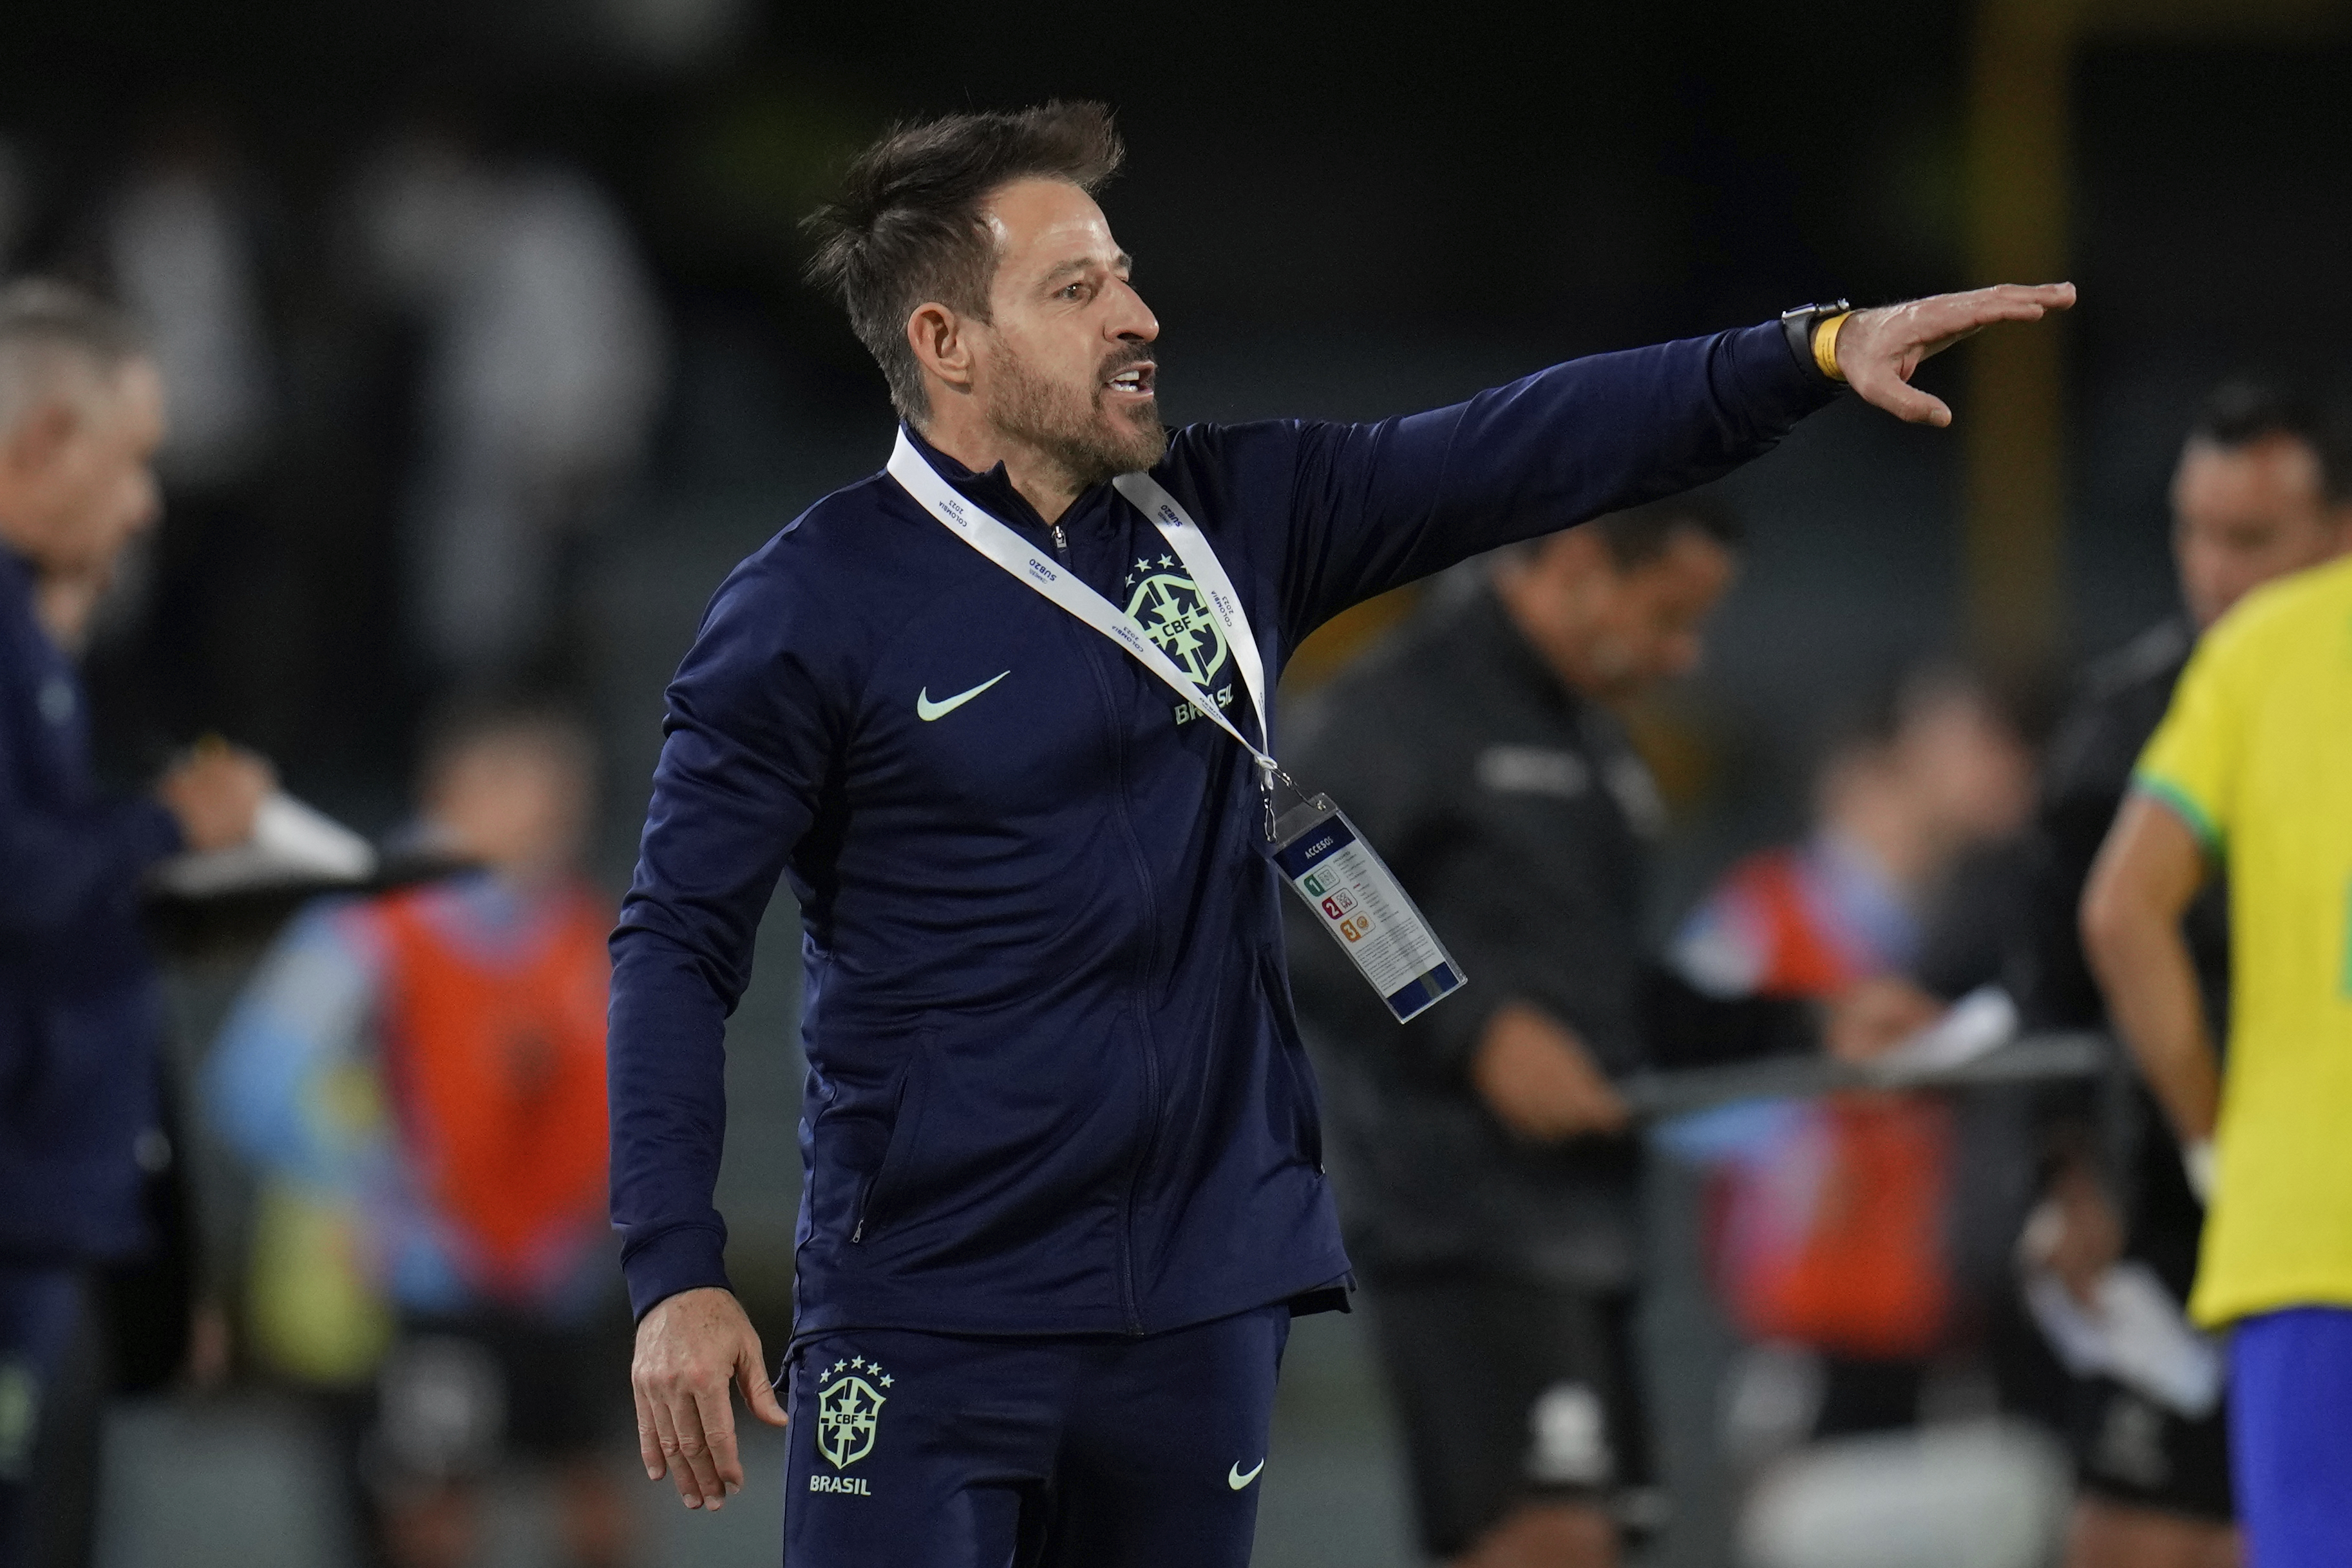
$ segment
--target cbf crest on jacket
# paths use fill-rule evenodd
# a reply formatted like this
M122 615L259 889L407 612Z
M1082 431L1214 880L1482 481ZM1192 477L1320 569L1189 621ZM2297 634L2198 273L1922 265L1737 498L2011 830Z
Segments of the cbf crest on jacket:
M796 1242L796 1335L858 1326L1009 1333L1153 1333L1335 1287L1348 1273L1324 1175L1313 1081L1293 1023L1255 768L1241 747L1118 648L971 549L882 474L820 500L727 579L668 692L666 736L634 884L615 935L610 1047L614 1215L636 1311L686 1288L724 1284L724 1227L711 1203L723 1130L723 1023L747 983L753 933L780 876L788 877L804 922L803 1197ZM1317 626L1347 606L1487 549L1701 483L1764 451L1831 392L1773 325L1567 363L1446 409L1369 425L1287 422L1181 430L1152 475L1190 511L1236 585L1269 673ZM998 470L978 475L919 444L946 480L1127 611L1246 730L1255 727L1230 649L1159 532L1108 483L1087 491L1049 530ZM1301 780L1346 800L1348 779Z

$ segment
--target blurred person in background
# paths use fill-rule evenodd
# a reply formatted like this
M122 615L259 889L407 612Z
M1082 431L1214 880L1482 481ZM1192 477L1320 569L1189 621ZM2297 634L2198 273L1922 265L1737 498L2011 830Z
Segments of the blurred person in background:
M1585 1568L1617 1562L1621 1533L1654 1529L1662 1518L1632 1331L1643 1249L1637 1228L1641 1149L1610 1078L1646 1066L1812 1047L1816 1022L1805 1006L1709 1004L1662 971L1641 943L1651 841L1665 827L1663 802L1614 711L1698 664L1704 623L1734 579L1739 534L1733 518L1705 497L1685 497L1617 514L1499 554L1470 592L1442 599L1398 637L1312 698L1293 722L1292 765L1346 789L1353 821L1383 847L1399 879L1443 935L1475 988L1400 1028L1307 912L1292 910L1287 941L1301 1028L1315 1055L1333 1127L1334 1185L1403 1431L1423 1547L1461 1568Z
M28 1470L59 1359L81 1310L85 1270L136 1256L148 1243L144 1176L173 1156L158 1126L157 1065L164 1019L161 987L138 923L138 889L146 870L174 851L224 849L245 841L272 779L257 758L224 747L207 748L171 768L151 800L106 798L94 788L88 764L88 715L73 656L123 548L155 519L159 503L150 461L166 432L162 382L148 349L118 312L61 285L26 281L0 289L0 1563L19 1562L29 1514Z
M2191 1192L2206 1207L2188 1312L2200 1327L2225 1332L2231 1489L2250 1561L2260 1568L2319 1568L2352 1562L2352 538L2319 455L2301 443L2272 440L2246 452L2297 474L2305 500L2318 490L2330 559L2254 588L2200 636L2091 871L2081 906L2083 945L2112 1020L2170 1123ZM2229 876L2229 1004L2225 1067L2185 924L2202 889L2225 867ZM2213 581L2201 561L2183 574L2202 594L2258 576L2251 561ZM2251 505L2240 523L2261 531Z
M1943 1096L1843 1093L1820 1100L1768 1102L1702 1114L1670 1129L1669 1145L1715 1170L1714 1270L1735 1321L1755 1347L1735 1371L1726 1407L1732 1453L1750 1464L1801 1442L1915 1427L1936 1358L1949 1346L1963 1308L1950 1232L1958 1180L1958 1110ZM1958 666L1926 666L1889 687L1832 744L1817 768L1813 830L1802 842L1762 851L1736 864L1685 923L1674 944L1675 965L1693 986L1714 997L1828 997L1859 988L1896 1024L1915 1029L1935 1020L1944 1000L1914 984L1943 899L1969 852L2014 837L2031 810L2034 757L1987 685Z
M494 155L470 137L446 129L417 129L392 140L362 172L353 193L357 231L373 278L425 328L420 455L407 505L405 552L411 640L428 676L443 683L569 674L580 542L614 505L646 448L664 384L667 340L657 298L621 213L586 172L567 163Z
M603 1315L611 1307L604 1055L610 905L583 881L578 863L591 810L593 758L585 730L566 714L524 699L460 704L432 730L424 749L422 847L479 865L477 871L358 901L324 901L285 934L225 1026L208 1072L212 1113L227 1138L267 1173L256 1246L252 1327L264 1358L320 1384L373 1373L378 1392L359 1459L365 1506L380 1523L383 1560L399 1568L455 1568L478 1547L480 1484L504 1458L521 1456L556 1465L564 1543L573 1565L612 1565L626 1558L630 1536L612 1464L618 1351ZM390 1303L397 1328L370 1314L373 1301Z
M2054 738L2036 821L2021 1001L2028 1028L2106 1030L2110 1018L2081 951L2078 910L2092 864L2129 789L2132 768L2161 718L2198 639L2253 588L2333 558L2352 525L2352 434L2308 392L2282 384L2237 379L2214 389L2185 441L2171 481L2172 547L2184 609L2092 667ZM2071 1535L2069 1568L2224 1568L2239 1559L2223 1405L2187 1412L2108 1376L2089 1376L2074 1391L2072 1428L2081 1490ZM2120 1136L2103 1139L2087 1108L2061 1117L2053 1140L2059 1153L2033 1233L2032 1261L2052 1270L2086 1305L2116 1264L2128 1260L2152 1271L2177 1303L2189 1300L2205 1211L2189 1185L2172 1128L2144 1085L2134 1079ZM2218 1034L2230 1016L2226 877L2217 873L2189 904L2182 924L2205 1016Z

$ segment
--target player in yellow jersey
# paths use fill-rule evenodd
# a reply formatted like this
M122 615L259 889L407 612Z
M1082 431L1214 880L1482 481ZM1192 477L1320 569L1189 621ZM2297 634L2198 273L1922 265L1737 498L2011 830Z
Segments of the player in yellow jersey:
M2253 593L2203 638L2136 774L2134 789L2103 850L2083 901L2083 936L2115 1022L2179 1132L2209 1207L2190 1312L2205 1326L2229 1328L2232 1474L2252 1563L2263 1568L2352 1564L2352 559L2341 557ZM2232 998L2225 1071L2202 1009L2179 920L2201 883L2226 864L2231 893Z

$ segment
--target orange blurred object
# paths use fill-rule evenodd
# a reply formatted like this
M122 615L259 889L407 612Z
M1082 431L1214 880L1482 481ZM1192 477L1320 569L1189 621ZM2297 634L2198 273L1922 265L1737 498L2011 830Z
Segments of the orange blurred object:
M1857 1356L1888 1358L1924 1355L1937 1348L1951 1315L1952 1289L1945 1233L1956 1134L1948 1104L1922 1095L1849 1093L1802 1108L1796 1129L1768 1163L1735 1162L1719 1172L1713 1193L1711 1234L1719 1284L1744 1332L1759 1339L1790 1341ZM1791 852L1776 850L1751 857L1730 872L1726 885L1763 924L1759 995L1830 998L1869 977L1849 946L1824 927Z
M569 907L536 936L539 951L521 963L487 960L437 929L428 912L429 890L393 895L381 908L388 945L383 1039L386 1073L406 1154L424 1197L461 1233L451 1239L472 1283L494 1298L525 1303L550 1275L575 1266L580 1226L602 1215L606 1200L608 1128L604 1063L608 910L584 891L569 896Z

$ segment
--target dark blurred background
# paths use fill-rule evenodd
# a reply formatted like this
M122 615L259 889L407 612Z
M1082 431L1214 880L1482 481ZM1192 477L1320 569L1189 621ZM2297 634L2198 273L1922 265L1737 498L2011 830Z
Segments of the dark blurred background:
M268 752L292 790L373 834L401 815L417 718L474 661L519 661L588 705L607 755L597 871L615 892L626 875L667 675L723 570L827 489L879 465L890 432L882 382L834 308L801 285L801 218L853 151L897 118L1084 95L1118 107L1131 161L1104 203L1161 323L1162 400L1171 421L1374 416L1441 403L1560 358L1748 323L1820 298L1870 303L1983 282L2072 277L2081 308L2036 337L1965 347L1924 373L1959 420L1939 434L1840 404L1724 486L1756 540L1704 674L1641 727L1677 817L1661 925L1729 855L1795 825L1816 716L1924 653L1958 652L2045 686L2169 608L2164 488L2191 410L2224 371L2265 366L2338 380L2352 327L2343 260L2352 249L2352 6L2316 0L2039 0L1172 7L795 6L756 0L13 1L0 16L0 264L66 274L186 320L184 364L226 412L166 468L173 510L92 654L107 762L125 780L214 730ZM282 1411L224 1395L126 1407L110 1437L107 1563L338 1562ZM1301 1326L1259 1560L1276 1564L1409 1562L1388 1432L1346 1321ZM738 1017L727 1192L737 1275L781 1341L796 1190L793 932L779 910L753 998ZM562 491L522 567L542 609L503 651L432 632L415 543L439 508L523 482ZM551 439L551 478L476 474L467 432L539 384L479 389L516 363L562 381L572 349L608 394ZM672 1561L771 1561L773 1482L719 1521L661 1518ZM460 297L484 269L478 203L522 189L545 196L537 235L511 235L508 295ZM1293 685L1322 678L1395 618L1372 606L1302 654ZM1698 1493L1654 1562L1722 1562L1721 1519ZM235 976L193 965L180 979L189 1050L199 1051ZM530 1498L518 1498L500 1560L535 1563ZM1705 1433L1706 1391L1667 1393L1669 1428ZM639 329L580 346L598 300L622 305ZM1718 1336L1692 1287L1659 1333ZM210 207L149 199L165 175L194 179ZM500 330L519 334L513 354L464 352ZM171 256L210 256L209 294Z

